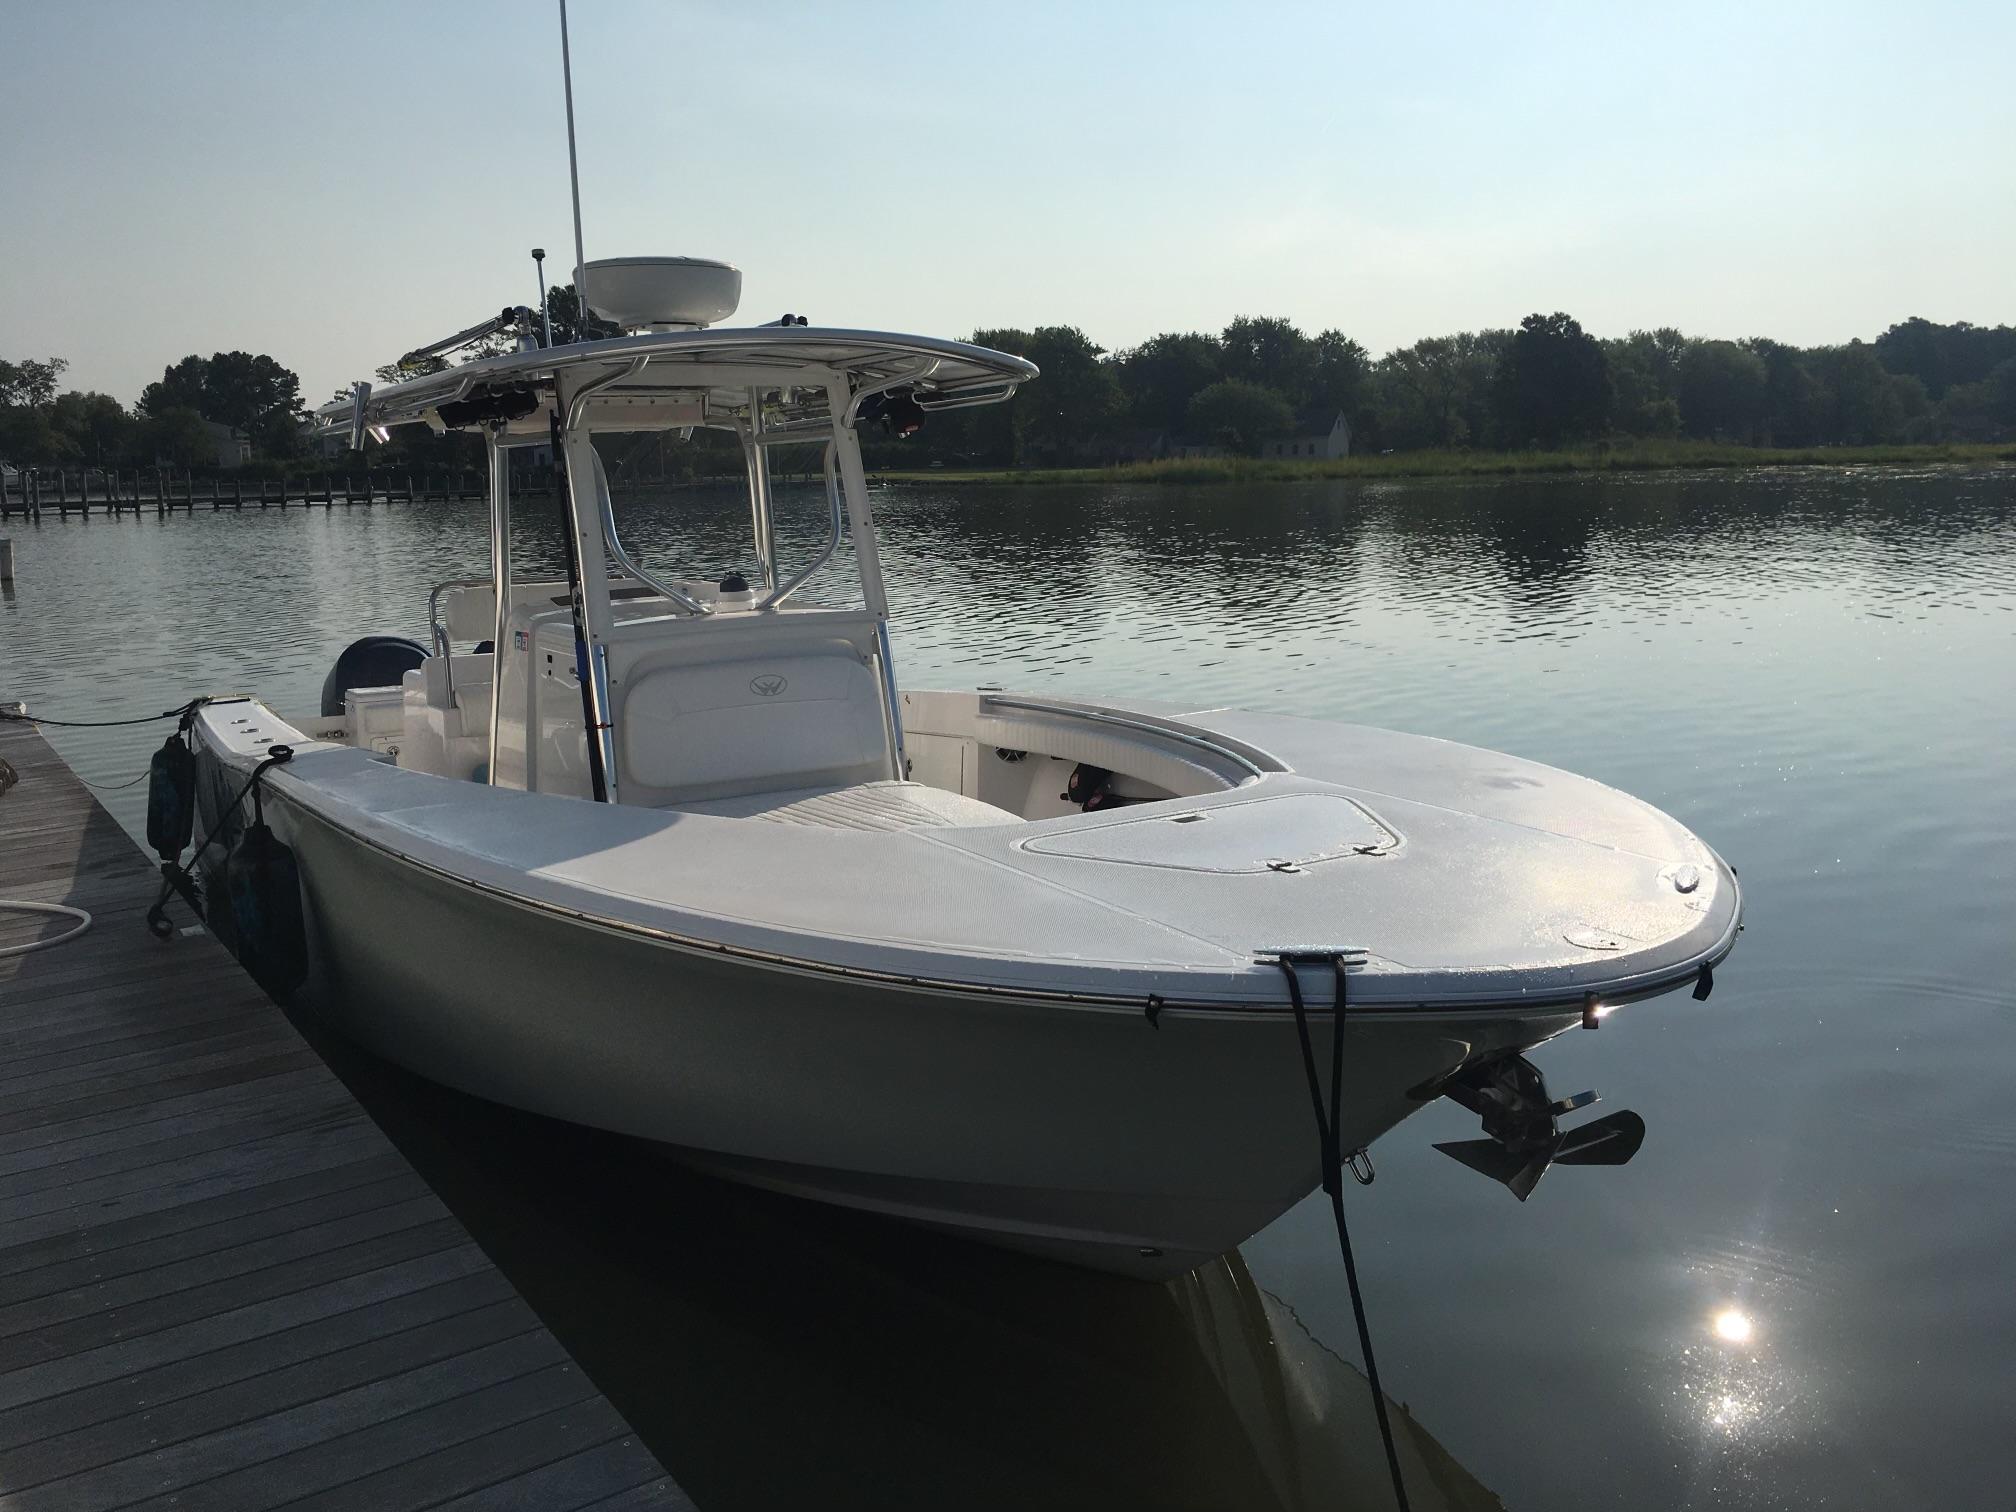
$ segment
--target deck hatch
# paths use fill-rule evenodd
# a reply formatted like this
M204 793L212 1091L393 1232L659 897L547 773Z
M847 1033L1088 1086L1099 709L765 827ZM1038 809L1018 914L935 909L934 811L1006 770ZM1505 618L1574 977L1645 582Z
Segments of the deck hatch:
M1349 857L1384 854L1401 843L1398 834L1364 806L1343 796L1303 793L1222 804L1175 813L1154 812L1094 825L1078 825L1023 840L1018 847L1028 853L1119 864L1216 873L1278 872Z

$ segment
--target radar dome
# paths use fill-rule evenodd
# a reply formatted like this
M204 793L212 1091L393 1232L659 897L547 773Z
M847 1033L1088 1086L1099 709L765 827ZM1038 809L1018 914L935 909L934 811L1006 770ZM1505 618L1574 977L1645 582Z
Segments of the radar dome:
M705 327L731 317L739 305L742 276L739 269L717 260L683 257L634 257L594 260L576 270L576 288L586 290L589 307L596 314L627 331Z

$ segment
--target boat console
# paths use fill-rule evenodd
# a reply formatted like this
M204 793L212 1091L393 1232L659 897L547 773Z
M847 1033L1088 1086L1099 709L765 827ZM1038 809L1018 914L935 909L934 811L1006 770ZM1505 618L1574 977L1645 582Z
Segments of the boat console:
M982 693L900 692L890 717L873 615L797 604L768 614L721 601L717 584L693 581L680 586L715 608L706 617L678 613L670 601L627 582L613 587L609 663L623 803L798 822L887 822L898 810L926 823L1000 823L1191 796L1237 787L1263 769L1248 757L1178 730L1070 704ZM350 739L389 754L402 768L536 792L588 797L579 672L565 584L516 584L505 653L440 652L406 675L401 689L351 689L357 728ZM489 586L460 582L436 590L436 644L468 638L495 613ZM888 789L863 813L823 799L837 790L872 785ZM493 667L500 672L497 774L486 773Z

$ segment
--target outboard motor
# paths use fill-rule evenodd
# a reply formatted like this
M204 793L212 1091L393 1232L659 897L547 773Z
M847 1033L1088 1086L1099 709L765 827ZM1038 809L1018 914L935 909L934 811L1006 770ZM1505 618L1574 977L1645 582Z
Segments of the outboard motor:
M320 712L323 717L342 716L345 711L345 694L351 688L395 686L400 682L405 672L419 668L429 654L424 646L410 639L387 635L373 635L354 640L337 658L326 678L322 689Z

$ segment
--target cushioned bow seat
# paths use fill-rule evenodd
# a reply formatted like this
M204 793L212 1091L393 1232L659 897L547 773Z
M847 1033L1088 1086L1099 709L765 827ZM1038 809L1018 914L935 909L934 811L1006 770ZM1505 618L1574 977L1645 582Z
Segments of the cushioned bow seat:
M875 831L890 831L934 827L970 827L1021 822L1018 816L994 805L918 783L886 780L836 787L795 789L674 805L678 811L722 817L759 818L781 823Z

